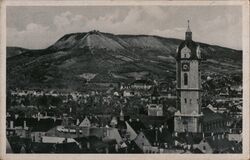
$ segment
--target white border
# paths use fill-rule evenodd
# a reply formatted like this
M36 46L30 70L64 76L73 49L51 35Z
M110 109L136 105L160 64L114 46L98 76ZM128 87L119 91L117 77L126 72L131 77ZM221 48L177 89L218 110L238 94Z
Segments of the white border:
M1 19L0 18L1 26L1 33L0 31L1 39L0 43L1 47L0 61L1 59L0 68L0 73L1 77L0 86L0 111L1 115L0 122L0 159L7 159L5 160L14 159L38 159L36 160L45 159L71 159L71 158L76 160L81 159L100 159L104 160L115 159L128 160L142 159L149 160L153 159L157 160L162 159L190 159L194 160L199 159L227 159L231 160L242 159L246 160L249 159L249 117L250 113L249 108L249 79L250 75L249 68L249 3L247 0L231 1L162 1L132 1L124 0L116 1L112 0L86 1L66 1L62 0L52 1L45 0L41 1L32 1L22 0L18 1L11 0L7 1L0 1ZM6 33L6 6L133 6L135 5L163 5L174 6L199 5L203 6L210 5L238 5L242 6L243 16L243 35L242 39L243 45L243 110L243 154L156 154L88 154L5 154L6 144L5 132L6 116L6 99L5 95L6 91Z

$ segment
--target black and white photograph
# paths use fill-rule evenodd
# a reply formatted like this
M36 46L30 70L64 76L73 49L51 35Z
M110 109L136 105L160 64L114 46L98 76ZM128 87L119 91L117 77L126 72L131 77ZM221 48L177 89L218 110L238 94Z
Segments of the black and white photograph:
M7 155L12 154L110 154L162 154L166 155L181 154L244 154L244 141L248 141L249 137L244 137L245 129L243 124L249 121L242 115L248 111L243 94L249 85L243 84L243 76L249 76L249 70L243 71L244 52L243 17L243 5L187 5L148 5L144 3L133 5L122 4L110 5L98 4L94 5L6 5L6 75L4 139L7 143L4 147Z

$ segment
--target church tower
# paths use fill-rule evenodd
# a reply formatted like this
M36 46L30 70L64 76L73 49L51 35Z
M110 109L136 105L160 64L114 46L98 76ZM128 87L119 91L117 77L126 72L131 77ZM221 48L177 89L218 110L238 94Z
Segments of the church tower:
M202 128L201 125L202 118L201 105L201 76L200 71L201 53L200 48L192 39L192 33L189 24L188 20L188 27L185 36L185 40L178 46L176 56L176 73L177 83L176 87L177 93L177 111L174 118L174 128L175 132L192 132L194 133L201 132Z

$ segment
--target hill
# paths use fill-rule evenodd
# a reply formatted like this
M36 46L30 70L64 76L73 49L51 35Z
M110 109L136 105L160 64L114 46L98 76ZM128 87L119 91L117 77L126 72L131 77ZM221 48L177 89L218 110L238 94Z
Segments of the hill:
M177 46L181 43L181 39L165 38L156 36L142 35L116 35L108 33L99 32L94 30L86 33L74 33L65 35L49 47L41 50L34 50L22 49L15 47L7 47L7 87L30 88L51 88L74 89L82 88L87 83L109 83L130 82L138 78L149 78L169 82L175 80L175 53ZM242 51L240 51L228 48L201 43L199 43L201 47L203 56L207 58L206 62L202 63L202 74L209 74L214 73L223 75L228 73L237 74L241 74L242 70Z

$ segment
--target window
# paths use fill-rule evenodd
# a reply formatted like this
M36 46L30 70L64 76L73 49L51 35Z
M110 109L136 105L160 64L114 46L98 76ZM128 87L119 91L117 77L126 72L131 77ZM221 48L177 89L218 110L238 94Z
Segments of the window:
M187 103L187 99L185 97L184 102Z
M203 150L206 150L206 146L203 146Z
M184 85L188 85L188 77L187 73L184 73Z
M192 104L192 99L190 99L190 104Z

